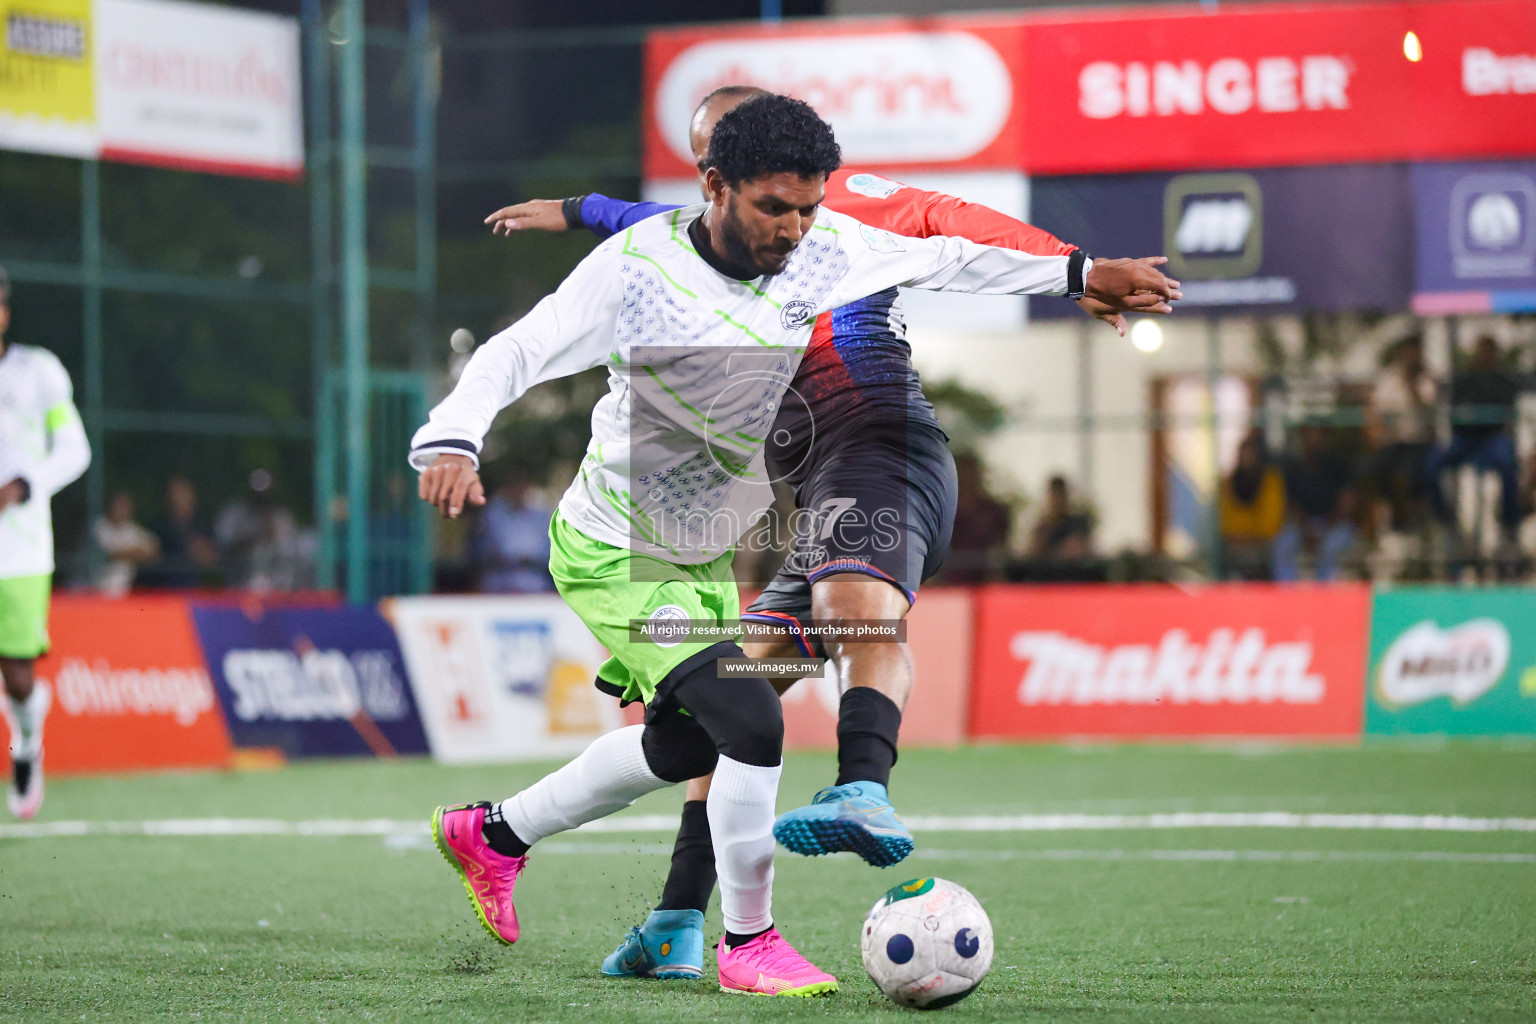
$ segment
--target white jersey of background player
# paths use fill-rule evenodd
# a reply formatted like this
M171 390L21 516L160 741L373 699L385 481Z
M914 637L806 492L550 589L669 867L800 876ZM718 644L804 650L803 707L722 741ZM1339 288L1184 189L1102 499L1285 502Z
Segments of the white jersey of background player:
M7 794L10 813L21 818L33 817L42 804L42 728L50 697L46 687L34 685L33 662L48 649L47 616L54 562L50 498L83 473L90 461L89 444L73 402L70 378L57 358L48 350L8 343L5 336L9 321L9 281L0 270L0 668L8 698L3 707L9 728L12 778Z

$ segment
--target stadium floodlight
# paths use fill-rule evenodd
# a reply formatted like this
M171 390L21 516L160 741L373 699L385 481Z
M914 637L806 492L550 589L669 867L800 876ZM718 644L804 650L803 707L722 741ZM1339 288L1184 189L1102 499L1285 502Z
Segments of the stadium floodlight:
M1136 321L1132 327L1130 334L1132 343L1138 350L1148 353L1154 352L1161 348L1164 340L1164 334L1161 325L1152 319L1143 318Z

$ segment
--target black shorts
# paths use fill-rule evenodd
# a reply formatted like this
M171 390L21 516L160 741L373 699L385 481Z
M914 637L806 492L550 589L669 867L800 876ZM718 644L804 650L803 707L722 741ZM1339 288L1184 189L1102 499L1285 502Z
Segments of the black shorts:
M799 636L799 627L811 620L811 585L819 579L837 573L862 573L892 583L914 603L919 585L937 571L948 551L956 512L957 476L947 437L936 425L919 422L873 430L849 432L813 456L816 461L795 493L797 513L802 520L792 552L770 583L742 616L743 620L788 628L807 655L825 656L819 644Z

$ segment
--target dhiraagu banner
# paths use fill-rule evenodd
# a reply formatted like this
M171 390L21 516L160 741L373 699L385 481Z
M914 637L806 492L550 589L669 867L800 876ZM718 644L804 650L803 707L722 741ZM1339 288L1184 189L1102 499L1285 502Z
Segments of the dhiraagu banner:
M0 41L0 148L82 157L95 155L98 147L94 95L92 0L0 0L0 18L3 22L3 37Z
M1365 732L1378 735L1439 734L1473 736L1536 734L1536 588L1494 588L1474 590L1448 587L1398 588L1374 596Z

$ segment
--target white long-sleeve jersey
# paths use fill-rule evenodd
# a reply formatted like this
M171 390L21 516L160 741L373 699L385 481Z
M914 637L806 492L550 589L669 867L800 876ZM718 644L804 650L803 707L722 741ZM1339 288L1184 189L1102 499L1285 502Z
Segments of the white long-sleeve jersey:
M495 415L537 383L606 364L611 388L593 410L591 440L578 474L559 503L570 525L596 540L679 564L700 564L728 551L772 497L762 449L787 390L819 314L894 285L985 294L1066 294L1070 256L1040 256L944 236L921 239L895 236L824 208L780 273L743 282L715 271L694 249L687 229L707 209L703 205L660 214L607 239L583 260L551 296L475 352L456 385L413 438L410 462L418 471L446 452L476 458Z
M54 568L50 498L81 475L90 463L90 446L72 399L71 379L55 355L45 349L8 343L0 355L0 486L20 476L30 488L29 500L0 511L0 579L50 574Z

